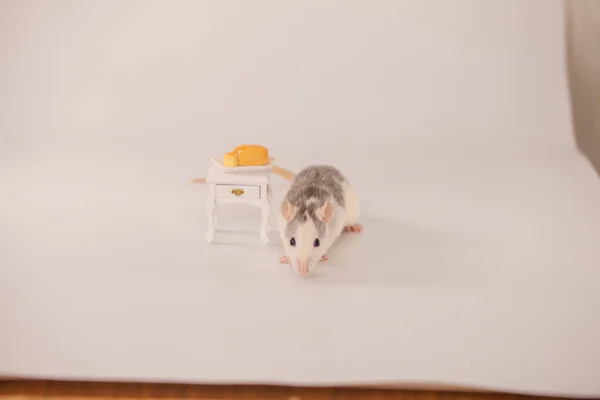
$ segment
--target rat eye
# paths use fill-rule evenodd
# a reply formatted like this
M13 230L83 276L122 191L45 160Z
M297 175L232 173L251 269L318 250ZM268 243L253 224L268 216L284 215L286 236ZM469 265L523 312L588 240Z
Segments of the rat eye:
M295 238L291 238L290 240L290 244L291 246L295 246L296 244Z
M314 241L313 246L315 247L319 247L320 245L320 241L317 237Z

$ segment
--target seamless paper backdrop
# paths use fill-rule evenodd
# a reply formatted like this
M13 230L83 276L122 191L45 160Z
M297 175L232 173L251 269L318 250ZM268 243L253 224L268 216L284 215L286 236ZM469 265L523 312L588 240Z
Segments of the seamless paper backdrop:
M355 150L370 146L365 159L388 147L411 154L414 148L445 153L455 152L505 154L542 149L558 151L572 146L565 73L562 9L558 1L499 2L493 1L375 1L368 4L361 1L179 1L167 4L163 1L65 1L3 2L2 31L3 111L3 137L8 151L41 147L111 150L117 147L130 156L138 151L181 165L183 172L227 144L248 140L269 144L282 160L303 163L324 159L334 161L341 144Z
M0 375L78 379L276 383L306 385L357 384L444 384L532 393L600 396L600 301L599 282L600 185L589 163L578 153L573 139L565 73L562 2L556 0L284 1L0 0ZM229 232L219 234L215 246L203 243L205 186L189 184L190 179L207 174L208 160L246 142L266 145L283 166L295 171L311 163L335 164L347 175L361 196L365 232L343 238L314 279L302 280L277 263L282 250L275 233L269 246L262 246L252 228L258 220L258 210L221 210L220 220ZM286 182L274 177L273 220Z

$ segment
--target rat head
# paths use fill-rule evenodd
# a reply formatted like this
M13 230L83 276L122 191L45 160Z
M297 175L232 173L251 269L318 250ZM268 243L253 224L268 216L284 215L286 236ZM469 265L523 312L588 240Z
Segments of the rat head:
M329 242L326 238L327 230L327 223L333 218L333 207L328 201L321 205L314 203L299 207L293 205L288 201L284 201L281 207L279 231L286 253L295 272L302 276L308 275L309 271L314 268L325 253L327 249L326 247Z

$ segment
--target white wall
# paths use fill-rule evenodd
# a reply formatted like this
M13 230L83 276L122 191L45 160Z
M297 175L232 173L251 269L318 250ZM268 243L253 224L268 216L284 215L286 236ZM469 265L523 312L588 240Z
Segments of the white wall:
M5 0L0 2L0 138L4 157L36 147L132 156L140 152L180 167L179 174L197 167L199 160L245 142L258 142L270 146L275 154L295 167L314 161L328 162L344 142L357 151L371 145L373 158L381 146L411 153L414 149L481 152L559 146L573 147L562 63L556 61L563 57L562 10L559 0L356 1L338 0L275 1L117 0ZM314 145L316 149L283 145L283 140ZM374 145L381 140L388 146Z

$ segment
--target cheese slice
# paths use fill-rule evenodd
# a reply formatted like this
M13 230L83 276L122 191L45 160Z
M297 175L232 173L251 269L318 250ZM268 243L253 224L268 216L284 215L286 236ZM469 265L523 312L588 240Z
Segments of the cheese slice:
M223 161L224 166L229 167L234 167L238 166L238 153L236 152L229 152L231 153L226 153L224 156L224 163Z

